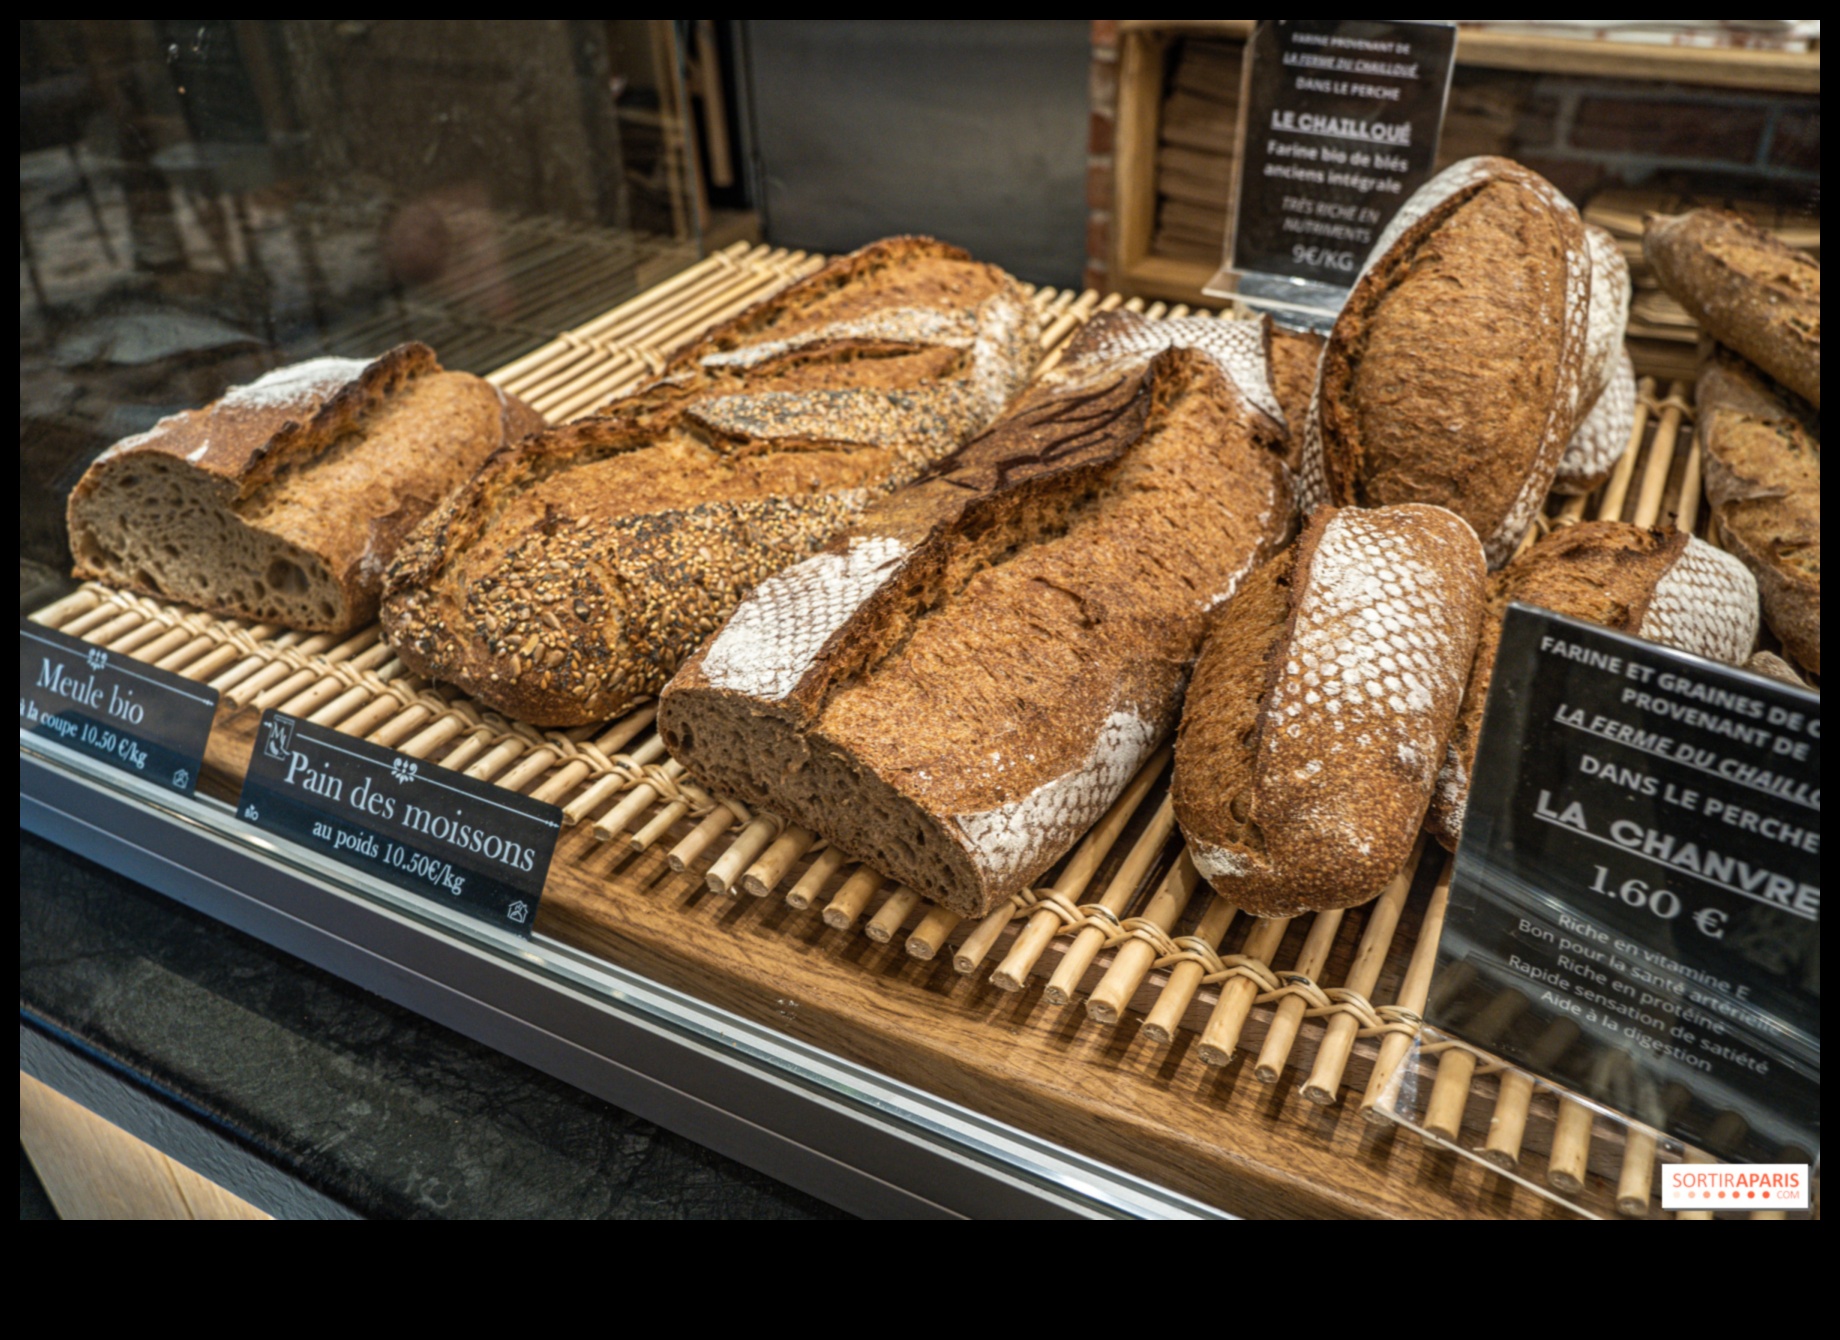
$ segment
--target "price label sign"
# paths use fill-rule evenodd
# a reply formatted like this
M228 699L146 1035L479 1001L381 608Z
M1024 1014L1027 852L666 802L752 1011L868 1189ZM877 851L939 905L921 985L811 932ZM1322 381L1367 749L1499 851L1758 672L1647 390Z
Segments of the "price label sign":
M112 652L21 618L20 623L20 728L188 797L195 792L219 695L216 691L123 654Z
M530 933L562 820L561 810L463 775L271 710L264 713L236 812L242 820L409 891L525 937Z
M1359 20L1262 20L1248 43L1241 96L1236 181L1231 207L1226 264L1207 289L1280 305L1336 311L1396 208L1432 175L1454 61L1456 30L1451 23Z
M1529 607L1509 608L1482 733L1427 1022L1729 1161L1770 1162L1790 1150L1819 1155L1820 703L1819 695Z

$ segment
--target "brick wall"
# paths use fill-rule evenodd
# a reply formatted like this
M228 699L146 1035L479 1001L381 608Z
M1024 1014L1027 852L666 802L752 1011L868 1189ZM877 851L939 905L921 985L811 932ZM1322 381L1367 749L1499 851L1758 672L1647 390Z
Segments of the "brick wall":
M1118 81L1118 20L1092 20L1091 100L1087 165L1087 258L1083 285L1104 292L1110 287L1111 226L1114 177L1114 150Z

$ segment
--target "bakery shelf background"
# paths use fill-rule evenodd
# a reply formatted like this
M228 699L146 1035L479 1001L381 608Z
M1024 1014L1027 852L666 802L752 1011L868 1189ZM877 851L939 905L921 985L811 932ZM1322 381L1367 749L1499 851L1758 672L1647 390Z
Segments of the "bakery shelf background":
M1167 749L1152 758L1108 813L1042 883L984 922L964 922L852 863L805 832L694 787L665 753L647 704L606 725L552 733L507 720L444 686L410 677L372 627L342 639L250 625L91 584L33 616L70 633L153 662L223 691L205 789L235 795L262 709L277 708L562 806L568 818L536 929L1190 1193L1250 1214L1539 1215L1549 1211L1532 1193L1418 1145L1375 1112L1376 1080L1405 1054L1423 1011L1444 903L1447 863L1436 845L1423 848L1373 904L1279 921L1249 919L1211 893L1182 854L1167 795ZM558 420L582 413L661 369L674 346L818 267L819 256L736 244L500 369L492 378ZM1555 1093L1501 1080L1488 1063L1460 1050L1420 1075L1457 1137L1528 1178L1570 1179L1606 1214L1653 1150L1627 1150L1620 1128L1571 1113L1555 1161L1552 1137L1566 1109ZM1593 498L1556 499L1541 528L1599 516L1704 529L1687 385L1642 381L1633 447ZM1095 292L1036 289L1046 359L1094 312L1122 305L1157 318L1190 309Z
M1579 205L1587 219L1634 243L1631 348L1640 374L1691 378L1695 330L1639 263L1641 213L1699 203L1737 204L1794 245L1819 249L1820 53L1707 49L1505 35L1462 30L1438 166L1477 154L1504 154L1544 174ZM1100 20L1094 22L1088 157L1088 288L1195 304L1220 262L1231 178L1242 53L1252 20Z

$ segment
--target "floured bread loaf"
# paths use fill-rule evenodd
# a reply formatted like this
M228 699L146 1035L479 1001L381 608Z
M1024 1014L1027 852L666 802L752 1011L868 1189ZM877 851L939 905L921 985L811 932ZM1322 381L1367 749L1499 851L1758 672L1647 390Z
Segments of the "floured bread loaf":
M1472 524L1492 567L1506 562L1548 492L1563 453L1584 415L1592 267L1581 220L1572 205L1544 178L1503 158L1473 158L1452 165L1417 191L1389 224L1337 320L1325 349L1305 432L1299 489L1305 515L1324 504L1368 506L1417 501L1448 507Z
M1482 723L1507 607L1517 601L1730 664L1740 664L1752 653L1758 626L1757 585L1736 558L1676 529L1646 530L1623 522L1597 521L1562 527L1542 539L1490 580L1488 609L1458 721L1447 750L1427 828L1453 851L1461 832Z
M1637 388L1633 365L1625 344L1631 282L1627 264L1615 239L1601 227L1586 225L1586 238L1592 266L1584 393L1586 412L1561 458L1552 486L1554 491L1568 495L1587 494L1601 486L1627 447L1633 427Z
M1288 437L1287 463L1294 471L1300 467L1303 451L1303 436L1325 341L1324 337L1309 331L1295 330L1273 324L1271 344L1271 379L1273 390L1282 408Z
M1175 813L1196 868L1223 897L1254 916L1275 917L1356 905L1378 895L1412 851L1457 714L1483 615L1485 571L1480 545L1466 522L1443 508L1408 503L1379 509L1320 509L1297 543L1256 572L1209 630L1183 710L1172 789Z
M930 239L898 237L862 249L712 330L674 358L661 377L594 416L534 437L490 463L409 539L390 574L382 615L389 643L414 672L451 682L512 717L549 727L605 720L660 689L679 664L761 579L815 550L877 497L912 478L990 423L1026 382L1039 354L1038 322L1024 290L1004 272Z
M164 418L147 432L114 445L88 469L70 496L68 514L76 574L221 613L311 630L343 633L375 617L386 565L403 537L497 449L543 426L541 416L475 375L443 371L429 348L412 342L372 360L324 358L276 370L204 407Z
M1707 496L1719 542L1750 569L1759 586L1765 619L1790 656L1813 673L1820 673L1820 580L1821 534L1819 415L1731 351L1717 347L1702 366L1696 387L1697 429L1703 452Z
M845 852L965 916L982 915L1041 874L1099 817L1170 728L1207 610L1231 597L1241 578L1287 534L1292 510L1277 406L1267 382L1264 324L1197 318L1159 323L1113 312L1095 318L1008 416L929 477L879 503L821 553L763 582L663 692L657 723L668 748L699 782L813 829Z

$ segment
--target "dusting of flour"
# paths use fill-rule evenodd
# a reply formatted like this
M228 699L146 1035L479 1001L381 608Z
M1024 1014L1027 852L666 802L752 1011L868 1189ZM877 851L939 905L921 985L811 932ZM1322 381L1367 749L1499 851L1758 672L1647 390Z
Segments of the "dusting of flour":
M1131 710L1110 712L1098 731L1088 755L1079 766L1015 800L990 810L953 816L962 844L973 862L993 882L1005 881L1037 861L1045 851L1069 844L1103 814L1152 750L1159 736L1155 727Z
M710 685L772 700L784 699L808 672L822 648L860 606L893 574L908 548L886 535L853 538L846 551L819 553L762 582L739 607L705 654L702 670Z

